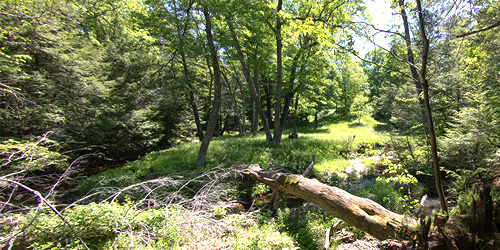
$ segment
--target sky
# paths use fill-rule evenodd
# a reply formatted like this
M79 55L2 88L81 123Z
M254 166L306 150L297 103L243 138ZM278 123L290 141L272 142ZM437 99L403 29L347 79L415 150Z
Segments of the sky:
M377 28L382 29L388 29L390 23L395 20L392 15L392 11L390 8L390 4L388 0L368 0L367 5L368 9L373 21ZM361 58L369 51L373 50L375 47L371 42L358 38L355 41L355 48L359 51ZM382 46L387 48L391 38L385 38L385 34L378 34L374 37L376 43Z

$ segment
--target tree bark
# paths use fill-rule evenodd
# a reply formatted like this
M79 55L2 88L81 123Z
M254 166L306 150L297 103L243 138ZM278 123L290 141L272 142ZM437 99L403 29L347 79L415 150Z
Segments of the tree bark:
M423 89L422 85L419 79L419 73L415 63L413 49L412 48L409 25L408 21L408 17L406 13L404 4L404 0L399 0L399 4L401 11L401 15L403 20L404 28L405 36L404 34L404 39L407 46L407 53L408 63L410 67L411 73L417 94L418 100L421 107L423 108L425 107L424 100L421 96ZM426 115L423 110L422 114L423 123L425 123Z
M276 100L275 106L275 110L274 133L273 141L279 143L281 140L282 131L280 129L281 102L283 79L282 69L283 71L282 54L282 45L283 47L281 33L282 24L281 17L278 15L282 8L282 0L278 0L277 13L276 27L275 34L276 38L277 54L276 52L277 60L277 72L275 100Z
M219 114L221 97L221 74L218 59L217 51L213 42L212 27L211 18L209 13L207 7L203 7L203 11L205 19L206 32L207 42L210 52L211 59L213 67L214 79L214 98L212 108L204 138L203 139L197 157L195 164L196 166L200 166L205 163L206 157L211 139L212 139L215 126L217 122L217 118Z
M202 141L204 136L202 128L197 105L195 99L195 97L192 84L191 83L190 74L188 69L187 62L182 42L183 39L181 37L181 41L180 48L183 67L184 75L185 82L189 90L189 102L192 108L193 113L197 130L197 135L200 141Z
M260 104L260 99L254 83L250 74L250 71L246 62L246 60L236 35L232 21L230 17L227 17L227 23L231 33L232 38L234 42L234 46L235 46L238 52L239 58L243 71L246 80L249 84L251 92L252 98L260 116L263 123L267 141L271 141L272 139L270 128L267 122L264 118L264 113Z
M228 91L233 103L232 107L234 112L237 117L238 129L240 134L243 134L243 126L244 116L243 119L240 117L240 113L238 111L238 103L236 99L236 95L233 91L229 80L224 72L222 72L222 75L227 85Z
M419 80L419 74L415 64L414 56L412 48L408 19L405 9L404 2L404 0L399 0L399 5L401 10L401 14L403 21L405 35L404 33L404 39L406 43L407 47L407 56L410 67L411 72L416 89L417 93L419 97L422 92L422 88L421 84ZM421 100L420 96L418 100Z
M380 240L390 239L394 238L399 239L404 239L416 234L415 228L416 222L415 220L390 211L371 200L355 196L343 190L336 187L326 185L314 179L310 179L306 178L301 175L280 173L272 170L262 170L258 164L250 164L243 173L253 179L268 185L277 190L296 196L313 203L319 206L330 214L367 233Z
M297 134L297 124L296 126L298 115L298 106L299 96L298 94L296 95L294 111L293 124L293 132L296 136Z
M274 124L272 116L272 107L271 88L271 84L269 80L270 79L266 79L266 85L264 86L264 90L266 102L266 118L269 125L274 128Z
M255 86L257 94L256 96L257 100L254 100L253 95L252 96L252 126L251 128L252 132L252 136L255 137L258 135L258 127L259 113L256 106L255 102L259 102L260 105L260 94L259 73L259 68L258 57L256 53L255 55L255 59L253 84ZM263 119L265 119L264 116Z
M416 0L420 33L423 44L422 59L422 65L420 71L420 76L421 84L423 89L424 99L427 116L427 120L429 128L429 134L431 145L431 151L433 159L433 165L435 182L436 188L440 201L441 205L441 209L448 215L448 212L443 190L442 188L439 161L437 153L437 145L435 132L431 110L429 98L428 86L428 81L426 73L428 56L429 50L429 41L426 34L422 8L420 0Z
M298 86L294 86L297 75L297 69L299 65L299 61L304 57L305 52L311 49L315 46L319 44L318 42L314 42L310 43L310 39L307 39L302 47L298 50L296 54L292 60L292 62L289 80L288 91L285 91L286 94L282 113L281 115L279 127L280 128L280 132L282 135L290 110L290 106L294 97L298 91L301 84L302 84L300 80Z
M192 108L193 113L197 130L196 136L197 135L200 141L202 141L204 137L198 109L193 89L194 89L193 85L191 82L191 76L187 64L186 53L184 49L184 37L186 32L188 28L188 24L189 23L185 22L182 28L177 25L177 34L179 38L179 49L181 56L182 63L184 76L184 80L188 88L189 96L189 102ZM193 2L191 2L185 11L187 19L189 18L191 9ZM176 15L177 21L181 21Z

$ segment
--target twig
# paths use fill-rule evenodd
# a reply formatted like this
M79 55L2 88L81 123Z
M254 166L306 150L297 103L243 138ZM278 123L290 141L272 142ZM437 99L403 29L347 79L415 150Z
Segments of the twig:
M272 165L273 165L274 161L271 157L271 159L269 163L265 169L268 170L269 170Z
M40 200L41 201L39 205L40 207L42 203L45 203L54 213L60 217L63 222L69 226L71 230L78 239L85 249L90 250L84 242L78 235L71 224L56 210L39 192L28 187L16 181L14 181L9 179L1 178L0 176L0 181L2 181L9 182L25 189L31 192L37 196Z
M52 131L48 131L37 141L31 146L27 149L22 149L17 151L13 153L7 157L7 161L1 164L0 167L3 167L14 161L17 161L22 159L26 157L28 153L38 146L38 144L39 144L45 140L48 134L52 133ZM13 159L12 158L19 153L23 153L20 156ZM31 155L30 160L32 157Z
M39 204L35 210L35 215L31 221L20 230L16 233L15 234L13 229L12 235L8 240L4 240L0 241L0 243L3 243L9 241L9 250L12 246L12 245L11 241L15 238L20 234L23 232L32 225L37 218L39 214L41 207L43 203L39 203Z
M74 160L65 171L59 178L55 184L53 185L48 193L45 197L45 199L48 199L53 193L56 187L66 176L69 172L71 168L75 163L84 158L88 156L88 153L87 155L83 155Z
M339 220L329 228L328 229L326 233L325 242L323 249L324 250L328 250L330 246L330 240L331 231L335 229L342 221L343 220Z

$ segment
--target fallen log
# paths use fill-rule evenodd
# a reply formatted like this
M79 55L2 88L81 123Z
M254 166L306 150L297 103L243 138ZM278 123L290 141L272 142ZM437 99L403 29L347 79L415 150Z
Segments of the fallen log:
M371 235L380 240L391 239L406 239L411 238L417 234L416 221L403 215L397 214L386 209L372 200L355 196L339 188L324 184L315 179L309 179L301 175L281 173L271 170L262 170L258 164L249 164L242 173L253 179L285 193L291 194L313 203L319 206L333 216L341 219L351 225Z

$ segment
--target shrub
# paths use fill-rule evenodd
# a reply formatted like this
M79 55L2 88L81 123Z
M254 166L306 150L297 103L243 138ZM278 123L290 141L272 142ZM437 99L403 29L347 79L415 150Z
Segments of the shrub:
M157 210L153 209L145 211L137 209L135 205L129 200L122 204L114 203L91 203L85 206L77 206L65 209L63 213L66 221L72 225L72 230L59 217L51 212L45 211L41 212L35 209L31 210L26 216L17 215L21 222L18 229L27 227L24 236L26 247L36 249L58 249L62 248L73 249L84 249L78 237L91 249L129 248L133 246L152 246L173 247L178 243L180 230L180 211L173 207Z
M276 216L274 219L277 229L281 232L285 232L293 237L297 245L302 249L318 249L323 244L324 238L324 234L326 231L336 220L323 210L321 210L317 207L313 205L309 205L304 207L293 209L286 208L278 209Z

